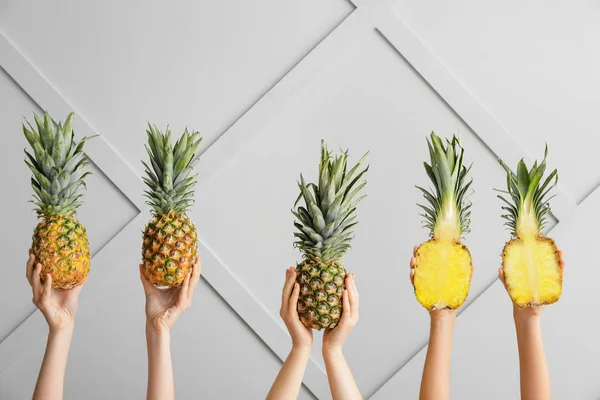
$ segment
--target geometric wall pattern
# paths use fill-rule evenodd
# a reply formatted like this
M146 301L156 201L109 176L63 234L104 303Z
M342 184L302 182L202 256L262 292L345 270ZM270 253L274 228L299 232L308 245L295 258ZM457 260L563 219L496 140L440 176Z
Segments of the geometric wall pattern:
M499 251L508 234L501 229L498 203L490 187L505 182L497 157L514 166L523 155L528 162L540 155L544 139L551 144L550 162L564 172L554 198L552 235L565 252L567 263L564 298L545 312L544 330L555 399L586 399L599 397L600 346L595 339L600 326L580 313L566 312L593 304L594 285L600 277L597 261L590 261L589 249L595 246L590 228L600 222L600 213L592 206L599 203L600 167L577 174L584 162L571 155L579 147L586 157L600 140L580 131L573 132L571 141L589 140L589 146L571 146L559 135L519 131L517 118L504 112L506 99L494 100L474 70L460 69L436 27L482 12L472 0L434 10L402 1L311 1L298 5L264 0L255 8L272 9L271 17L235 0L217 5L186 4L186 13L167 10L157 1L140 10L124 5L123 16L141 14L128 33L118 15L120 2L108 2L102 6L63 1L74 30L57 27L43 39L21 27L28 14L25 2L0 6L0 105L4 135L19 135L20 116L42 108L59 117L75 110L77 137L106 132L86 146L95 173L80 216L88 227L93 252L92 273L84 291L67 374L67 398L139 398L145 392L145 345L143 335L143 297L137 275L140 233L150 214L143 200L140 162L145 119L190 121L204 136L196 204L192 213L199 231L204 276L194 306L173 329L173 352L177 391L184 398L258 398L263 397L289 350L289 337L278 315L283 269L299 258L292 246L290 205L296 195L295 181L300 171L314 171L320 138L352 150L352 158L371 150L368 197L359 211L360 223L352 252L346 259L346 266L357 274L361 298L361 320L344 349L363 396L376 399L413 398L417 396L427 337L427 314L414 302L406 266L413 245L425 239L414 204L419 198L412 185L427 178L415 168L424 160L423 138L432 128L445 135L459 129L474 167L475 191L472 234L467 240L476 266L471 293L456 326L452 375L452 396L468 399L516 398L518 391L517 359L507 297L496 278ZM4 280L9 288L3 293L0 330L0 398L23 399L31 394L45 339L45 323L32 305L20 265L25 257L11 257ZM24 255L34 219L25 202L29 192L26 170L9 187L16 197L2 200L15 214L13 235L1 240ZM316 345L305 375L301 398L330 398L316 334ZM232 17L214 22L198 37L185 25L206 14ZM184 19L172 33L139 28L153 19ZM21 154L7 154L2 170L15 163L22 170ZM86 13L113 21L115 33L88 17ZM273 25L263 32L248 23L248 16ZM193 54L195 39L206 53L186 63L187 53ZM286 30L291 20L307 24L294 36ZM20 137L10 137L10 152L25 145ZM49 5L40 5L39 14L58 15ZM256 44L234 36L236 30L247 32ZM493 62L479 54L483 47L463 56ZM600 103L597 98L584 98L581 108ZM580 9L547 12L567 17ZM590 78L591 92L600 93L600 83ZM569 369L575 353L582 368ZM502 92L503 76L497 76L495 89ZM60 41L73 53L60 55ZM123 94L119 99L108 97L111 90ZM513 18L504 9L495 11L502 17ZM521 19L517 15L513 29L518 33ZM482 43L488 38L483 30L477 32ZM45 40L59 42L53 50ZM115 66L106 77L100 71ZM531 11L520 9L525 20ZM195 93L206 87L209 95ZM225 52L230 45L239 53ZM139 58L147 64L132 65ZM600 63L596 53L589 58ZM82 38L73 37L79 28Z

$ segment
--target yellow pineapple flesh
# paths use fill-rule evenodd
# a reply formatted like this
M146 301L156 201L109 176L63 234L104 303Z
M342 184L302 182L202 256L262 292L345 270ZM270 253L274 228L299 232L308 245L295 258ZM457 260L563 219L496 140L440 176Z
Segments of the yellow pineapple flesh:
M469 290L471 277L471 257L469 251L463 244L446 241L437 241L433 239L420 245L415 255L417 267L415 271L414 283L417 300L427 309L440 309L447 308L456 309L465 302Z
M558 251L553 240L541 236L530 238L525 240L517 239L509 241L505 246L502 254L505 279L509 293L514 302L519 306L551 304L558 300L562 292L562 276Z

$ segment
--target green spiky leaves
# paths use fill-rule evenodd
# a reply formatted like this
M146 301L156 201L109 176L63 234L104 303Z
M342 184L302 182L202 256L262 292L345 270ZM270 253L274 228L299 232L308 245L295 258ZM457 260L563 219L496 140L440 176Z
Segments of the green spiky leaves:
M173 147L171 139L171 133L168 126L164 134L154 125L148 124L147 134L148 142L146 149L150 159L151 167L142 160L147 176L143 178L149 189L144 192L145 196L149 199L146 203L151 206L155 215L176 214L184 214L189 208L193 202L193 187L196 183L193 169L198 162L200 156L195 153L202 139L198 132L189 133L186 129L181 137Z
M547 197L550 192L556 185L558 181L558 176L556 168L542 181L546 168L546 160L548 153L548 148L546 144L543 161L540 163L536 162L529 171L523 159L518 163L516 175L500 158L498 161L507 173L507 190L496 190L510 196L509 199L501 195L497 196L506 204L501 208L507 213L501 216L506 220L505 224L514 236L522 238L531 235L538 235L544 227L547 221L547 215L550 210L549 200L554 196Z
M87 155L83 151L84 142L92 137L84 137L77 145L74 141L74 134L72 128L74 114L70 113L64 123L58 121L57 125L46 111L42 119L34 113L34 118L37 130L27 121L22 126L23 132L33 151L33 155L25 150L26 157L25 162L34 175L30 180L35 193L33 203L37 206L36 211L39 216L72 216L81 204L82 191L85 186L84 178L92 172L86 172L86 167L89 163Z
M446 139L446 145L433 131L427 141L430 157L430 164L424 163L425 169L434 186L434 191L415 186L422 192L429 205L418 204L424 211L421 215L425 218L424 225L430 229L432 237L436 239L450 240L457 243L464 234L469 233L470 217L470 208L472 204L468 199L468 191L473 179L466 181L470 168L463 166L463 159L464 151L457 136L453 135L452 140Z
M366 181L362 179L369 167L360 170L361 165L366 159L368 153L364 155L356 165L347 172L347 162L348 152L342 152L338 155L333 155L327 149L325 142L321 140L321 160L319 168L319 178L318 185L313 183L306 183L302 175L298 183L300 194L294 205L292 212L297 219L294 223L298 231L293 234L298 240L293 244L301 250L306 258L317 259L324 263L340 259L349 248L353 235L352 228L357 224L356 217L356 206L365 196L357 196L366 185ZM304 198L304 205L297 205Z

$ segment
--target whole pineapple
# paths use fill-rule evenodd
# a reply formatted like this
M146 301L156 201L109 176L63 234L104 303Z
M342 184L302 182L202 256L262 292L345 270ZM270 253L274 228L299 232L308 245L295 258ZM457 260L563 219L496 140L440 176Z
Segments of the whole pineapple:
M358 171L368 153L351 169L346 171L348 151L334 156L327 149L326 144L322 141L318 184L306 183L302 175L298 184L301 192L292 211L297 219L294 223L298 231L293 234L298 240L293 244L303 252L304 261L296 265L297 281L300 286L300 298L298 302L298 310L301 321L307 327L319 330L323 328L334 328L339 321L342 313L342 294L345 289L345 281L346 271L340 260L349 247L354 234L350 229L357 224L355 211L357 205L365 196L355 197L367 183L361 178L369 168ZM305 206L297 206L302 197L304 201Z
M148 143L146 147L152 167L142 161L145 167L147 176L144 180L149 189L144 192L153 211L153 219L146 225L143 236L142 256L145 275L153 285L171 287L180 286L192 267L196 257L197 247L197 232L193 223L186 213L193 202L193 187L196 183L193 169L200 159L196 152L201 140L198 132L188 133L187 128L181 138L172 147L170 130L167 128L164 134L155 126L150 125L147 131Z
M417 186L430 205L418 205L424 210L425 226L430 229L431 239L421 244L415 254L416 262L414 272L414 287L416 298L425 308L432 310L448 308L455 309L461 306L467 298L472 274L472 262L469 250L460 241L462 236L469 231L471 202L467 200L471 180L467 182L468 169L463 164L464 150L460 144L460 140L455 136L445 144L433 131L427 140L431 164L423 163L436 191L432 192Z
M90 138L85 136L77 145L74 141L72 126L74 114L70 113L64 123L55 124L48 113L44 113L43 120L34 113L34 119L37 126L37 130L28 122L29 129L23 124L23 132L33 151L34 156L25 150L26 157L25 162L33 173L31 183L35 193L33 202L36 206L37 215L41 220L34 230L32 248L37 262L42 265L41 278L44 282L47 274L51 275L53 288L70 289L84 282L90 270L90 254L86 229L76 218L76 210L81 205L82 190L85 186L84 178L91 172L85 172L88 163L88 158L83 151L84 142Z
M558 250L554 241L541 232L547 220L546 216L550 209L548 195L551 189L556 186L558 178L557 170L552 171L542 183L542 179L546 168L548 149L546 145L544 158L540 164L536 161L529 171L522 159L518 164L516 174L512 172L504 162L498 160L507 173L507 191L501 191L509 195L509 199L498 195L506 204L501 208L507 212L503 217L512 234L513 238L505 244L502 254L503 270L508 291L513 301L520 307L551 304L558 300L562 291L562 275Z

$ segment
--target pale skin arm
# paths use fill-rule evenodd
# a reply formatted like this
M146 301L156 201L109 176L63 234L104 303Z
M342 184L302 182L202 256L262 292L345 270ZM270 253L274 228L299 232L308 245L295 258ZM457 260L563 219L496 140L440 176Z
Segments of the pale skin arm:
M181 286L168 289L158 289L148 281L142 271L142 265L140 265L140 275L146 298L146 332L148 356L148 377L147 400L174 400L174 383L170 347L170 329L181 314L191 306L193 294L200 278L201 266L199 258L197 258L191 273L187 275Z
M542 337L540 322L541 312L544 306L530 307L526 307L522 308L513 303L513 314L516 331L519 354L520 374L520 382L521 398L524 400L547 400L551 399L551 386ZM499 278L502 282L505 288L507 288L503 271L501 267L499 270ZM564 262L562 258L562 251L559 252L561 272L564 272Z
M343 311L342 316L337 326L333 329L327 329L324 334L322 351L332 396L332 400L358 400L363 399L361 395L351 371L346 361L342 351L343 344L351 331L358 321L359 317L358 313L359 307L359 295L355 283L355 274L348 274L346 277L346 290L342 293Z
M48 323L49 331L46 349L33 396L33 400L59 400L63 398L64 380L69 350L74 328L74 323L78 302L78 297L84 285L82 284L70 290L52 289L52 276L47 274L43 285L40 278L41 264L35 264L35 257L30 248L26 271L26 276L32 287L33 295L33 302L40 310Z
M450 365L453 333L456 316L456 310L448 309L430 311L430 335L422 377L420 391L420 400L446 400L450 399ZM414 287L414 277L416 260L413 256L410 261L410 276L411 282ZM413 255L416 253L417 247L414 247Z
M304 372L310 356L313 338L311 329L305 327L300 320L297 311L297 306L300 290L299 284L295 282L296 278L296 270L291 266L286 272L286 279L282 293L282 301L280 314L290 334L292 341L292 348L273 384L266 398L268 400L293 400L297 398L302 383Z

